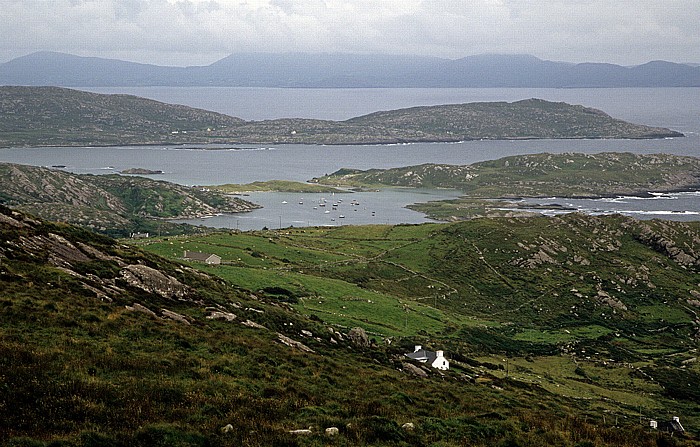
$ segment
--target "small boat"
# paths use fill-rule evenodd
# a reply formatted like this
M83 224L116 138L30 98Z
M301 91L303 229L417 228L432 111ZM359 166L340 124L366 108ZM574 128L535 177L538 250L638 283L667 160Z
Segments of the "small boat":
M339 218L345 218L345 216L343 215L339 215Z
M329 214L331 212L327 210L323 213L325 214Z
M303 205L304 202L303 201L299 201L299 204L302 205Z
M285 201L280 202L283 204L287 204L289 202Z

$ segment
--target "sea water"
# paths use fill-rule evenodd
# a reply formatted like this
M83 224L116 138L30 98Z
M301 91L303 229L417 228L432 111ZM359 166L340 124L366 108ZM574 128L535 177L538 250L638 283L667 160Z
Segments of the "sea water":
M569 140L473 141L457 143L423 143L396 145L341 145L337 146L303 145L146 146L89 148L18 148L0 149L0 161L53 167L83 174L105 174L138 167L164 172L150 177L186 185L211 185L279 179L305 181L346 168L362 169L398 167L426 163L466 164L514 155L548 152L553 153L579 152L592 154L602 152L663 153L700 156L700 88L602 89L297 89L145 87L116 89L90 89L105 93L129 93L164 101L215 110L248 119L263 119L290 116L325 119L344 119L374 111L421 105L482 101L511 101L533 97L599 108L615 117L638 123L666 127L683 132L687 137L656 140ZM265 207L247 215L217 216L199 222L206 225L246 229L283 226L353 223L415 223L427 220L420 214L403 208L408 203L453 197L456 192L398 190L394 192L369 193L373 198L356 199L361 203L372 204L370 212L361 219L362 210L344 212L343 217L321 216L318 220L312 212L299 214L298 197L286 197L280 193L263 193L245 197ZM673 196L644 201L626 198L616 201L570 202L573 208L592 213L620 212L642 218L658 217L682 220L700 220L700 196ZM283 201L298 206L279 208ZM307 201L321 199L308 195ZM560 204L565 199L553 199Z

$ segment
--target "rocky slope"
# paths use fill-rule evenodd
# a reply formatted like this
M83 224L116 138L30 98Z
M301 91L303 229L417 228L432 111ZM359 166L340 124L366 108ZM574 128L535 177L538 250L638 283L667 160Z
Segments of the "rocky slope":
M0 203L28 211L44 218L68 222L116 235L148 230L156 225L156 219L175 218L189 218L212 214L251 211L259 206L238 198L211 191L138 177L111 175L100 176L71 174L60 170L14 164L0 163ZM168 224L158 221L162 231L168 232Z
M700 189L700 158L662 154L644 155L628 153L574 154L544 154L515 156L463 166L430 164L392 169L363 171L342 169L328 176L314 179L318 183L341 186L385 186L454 188L463 191L466 197L475 198L527 197L605 197L619 195L645 195L651 192L658 192Z

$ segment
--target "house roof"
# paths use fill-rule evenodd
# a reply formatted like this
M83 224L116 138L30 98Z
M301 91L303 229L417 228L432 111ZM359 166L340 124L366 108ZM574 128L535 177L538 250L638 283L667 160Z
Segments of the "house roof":
M406 354L406 356L414 360L422 361L426 361L431 364L437 359L437 353L433 351L429 351L424 349L419 350L412 353Z

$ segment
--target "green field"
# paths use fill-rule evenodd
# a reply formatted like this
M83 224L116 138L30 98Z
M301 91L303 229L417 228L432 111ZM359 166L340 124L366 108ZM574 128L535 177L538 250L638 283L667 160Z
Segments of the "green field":
M0 355L0 445L16 446L288 446L363 445L410 446L621 446L698 445L700 423L695 303L700 276L698 266L700 237L696 224L573 215L549 219L484 219L448 224L287 229L117 241L64 224L41 222L0 206ZM450 371L422 370L428 377L415 376L404 355L418 345L444 350L451 363ZM679 415L688 433L671 436L648 430L648 419L663 421ZM181 259L184 249L219 253L223 264L210 266ZM370 346L350 342L350 328L365 328ZM338 437L325 436L325 427L339 427ZM312 433L301 437L289 431L310 427ZM415 429L402 428L409 421Z

